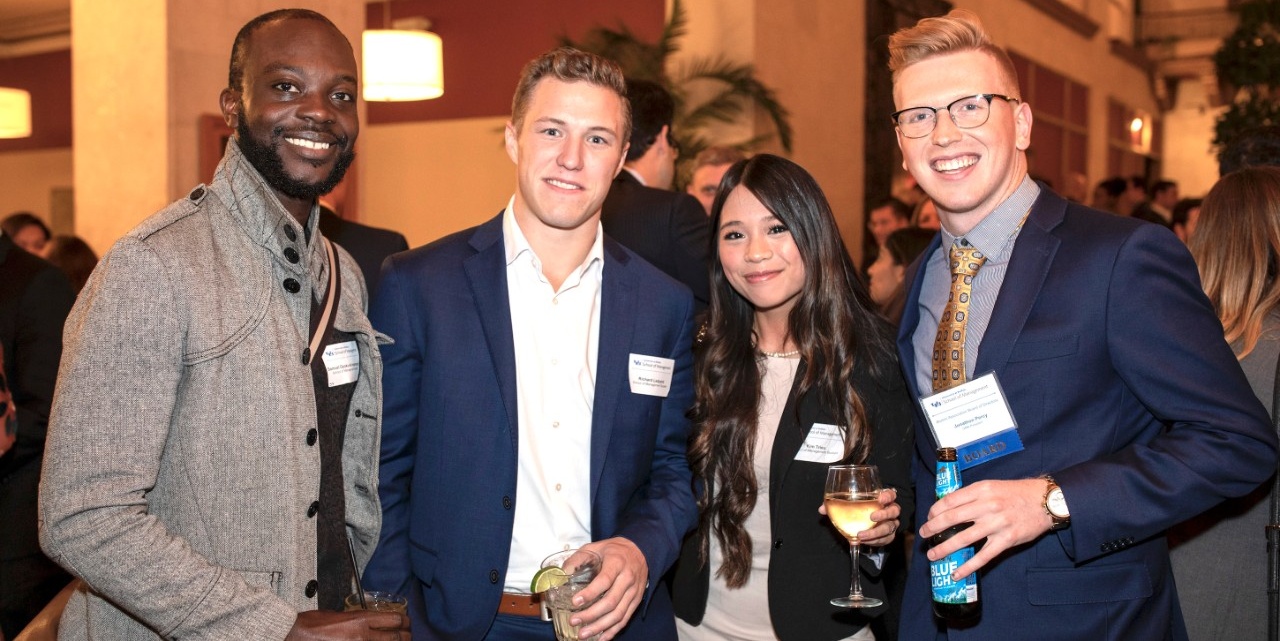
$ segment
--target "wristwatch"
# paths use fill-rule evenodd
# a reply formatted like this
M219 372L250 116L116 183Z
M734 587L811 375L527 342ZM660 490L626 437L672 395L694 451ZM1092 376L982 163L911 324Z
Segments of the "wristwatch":
M1066 503L1064 495L1061 489L1052 477L1047 476L1043 477L1047 482L1047 486L1043 501L1043 508L1052 520L1051 530L1060 530L1070 526L1070 513Z

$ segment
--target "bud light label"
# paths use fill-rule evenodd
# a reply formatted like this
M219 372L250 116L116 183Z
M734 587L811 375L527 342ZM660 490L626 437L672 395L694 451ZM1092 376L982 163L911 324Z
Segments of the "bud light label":
M977 589L977 574L971 574L961 581L953 581L951 575L958 567L974 556L974 550L970 547L961 549L939 560L930 563L930 567L932 583L932 599L936 602L950 604L964 604L973 603L978 600Z

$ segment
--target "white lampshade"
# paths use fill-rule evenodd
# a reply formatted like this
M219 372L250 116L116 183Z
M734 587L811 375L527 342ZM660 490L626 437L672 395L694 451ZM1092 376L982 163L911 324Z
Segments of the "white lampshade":
M0 87L0 138L21 138L30 136L32 132L30 93L20 89Z
M363 97L368 101L409 101L439 98L444 93L443 80L442 42L439 36L427 30L367 30L363 32Z

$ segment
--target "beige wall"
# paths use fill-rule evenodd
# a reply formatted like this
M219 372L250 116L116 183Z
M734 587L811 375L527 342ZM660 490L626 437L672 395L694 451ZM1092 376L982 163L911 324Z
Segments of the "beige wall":
M360 178L361 221L375 226L394 229L405 234L411 246L417 246L489 219L505 206L515 189L515 170L503 147L502 129L507 118L480 118L419 123L368 126L363 129L357 149L364 164Z
M52 223L53 215L52 190L70 188L72 184L72 153L70 148L0 153L0 175L4 184L0 191L0 218L17 211L30 211L48 223Z
M865 3L842 0L813 0L805 2L790 0L756 0L756 64L762 81L776 89L780 101L790 112L795 134L791 159L806 168L817 180L831 204L846 244L857 262L860 258L864 215L862 211L864 188L863 127L865 96ZM771 146L764 150L780 154L780 148Z
M1203 197L1218 179L1218 170L1216 154L1211 147L1216 119L1225 111L1226 107L1211 107L1203 84L1197 79L1187 79L1180 82L1177 97L1177 103L1172 111L1165 114L1166 135L1163 156L1164 177L1178 183L1181 197Z
M683 4L688 20L688 32L679 42L680 49L671 56L668 72L676 76L693 59L714 59L719 57L738 62L748 62L756 59L755 27L757 14L750 10L750 0L684 0ZM755 126L751 119L745 118L734 124L714 123L707 129L716 144L737 144L755 136ZM690 101L697 103L709 97L716 89L713 83L693 83L688 88Z

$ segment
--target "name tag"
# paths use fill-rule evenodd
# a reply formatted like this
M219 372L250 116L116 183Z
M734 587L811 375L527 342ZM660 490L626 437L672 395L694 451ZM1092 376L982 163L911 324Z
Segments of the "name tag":
M843 431L839 426L827 424L814 423L794 460L801 461L823 463L833 463L839 461L845 454Z
M965 469L1023 449L1014 418L994 371L959 385L919 400L939 447L951 447L957 449L957 464L960 469Z
M357 342L353 340L348 342L333 344L326 347L323 353L322 358L327 371L329 388L351 383L358 380L360 362Z
M632 353L629 357L629 369L630 389L632 393L666 398L668 396L674 369L674 360L655 356L649 356Z

